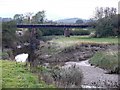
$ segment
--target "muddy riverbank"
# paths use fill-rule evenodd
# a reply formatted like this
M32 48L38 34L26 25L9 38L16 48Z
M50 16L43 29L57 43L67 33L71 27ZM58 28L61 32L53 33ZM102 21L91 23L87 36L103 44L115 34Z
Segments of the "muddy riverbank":
M61 67L70 67L71 65L75 65L81 69L83 73L83 79L82 84L84 88L84 86L97 87L104 87L102 88L110 87L108 88L114 87L118 87L120 82L118 77L120 76L117 74L106 74L106 70L102 69L98 67L92 66L91 65L89 62L89 59L97 52L104 51L116 47L114 48L118 48L118 46L113 44L90 44L92 43L86 44L81 44L70 47L64 48L66 49L61 49L54 43L50 43L48 44L44 44L37 52L38 57L36 61L37 61L41 64L45 64L43 65L47 66L51 65L53 67L57 65Z

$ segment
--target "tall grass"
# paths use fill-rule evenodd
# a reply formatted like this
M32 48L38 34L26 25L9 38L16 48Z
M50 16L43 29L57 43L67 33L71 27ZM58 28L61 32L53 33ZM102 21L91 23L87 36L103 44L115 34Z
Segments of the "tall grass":
M102 68L106 70L110 73L120 73L119 65L119 61L118 57L120 54L120 53L117 52L119 51L114 51L110 50L112 51L106 51L98 52L90 59L90 63L94 65Z

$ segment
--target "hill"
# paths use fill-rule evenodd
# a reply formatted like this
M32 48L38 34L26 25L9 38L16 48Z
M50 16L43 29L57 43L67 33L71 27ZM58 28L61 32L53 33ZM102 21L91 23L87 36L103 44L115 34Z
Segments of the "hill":
M54 21L58 23L68 24L72 24L76 23L77 20L83 20L84 23L89 22L89 20L78 18L69 18L65 19L62 19Z

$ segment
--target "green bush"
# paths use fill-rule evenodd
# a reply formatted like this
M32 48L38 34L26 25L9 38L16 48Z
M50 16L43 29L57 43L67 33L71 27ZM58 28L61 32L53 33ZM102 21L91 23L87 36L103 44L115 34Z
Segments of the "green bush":
M64 29L62 28L42 28L40 29L42 32L43 36L47 36L56 35L63 35L64 33Z
M2 59L4 60L9 59L9 56L7 52L2 52Z
M73 87L81 87L81 85L83 78L83 74L80 68L75 65L71 65L70 67L59 68L59 67L56 69L54 69L53 76L56 82L60 82L56 85L59 85L56 87L63 87L63 88L75 86Z
M73 30L71 31L71 35L89 35L90 33L90 31L88 30L78 29Z
M15 32L17 30L16 25L17 24L13 21L9 21L11 22L3 22L2 25L2 45L3 49L5 47L11 47L13 43L16 39Z
M108 71L108 73L120 73L120 71L118 63L119 61L118 56L118 52L116 51L111 51L113 50L109 51L103 51L105 52L101 51L103 52L98 52L90 59L90 63L93 65L97 66L104 69ZM120 56L120 53L119 54Z
M4 49L1 53L2 59L5 60L9 60L13 58L12 55L13 57L13 53L11 49Z

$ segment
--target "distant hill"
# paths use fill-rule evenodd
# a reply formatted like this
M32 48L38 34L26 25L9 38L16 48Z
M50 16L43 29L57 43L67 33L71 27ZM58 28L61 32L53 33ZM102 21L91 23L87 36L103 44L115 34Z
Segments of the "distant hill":
M2 18L2 22L8 22L12 20L12 18Z
M69 19L64 19L56 20L55 22L59 23L68 24L72 24L76 23L77 20L83 20L84 23L89 22L89 20L78 18L67 18Z

